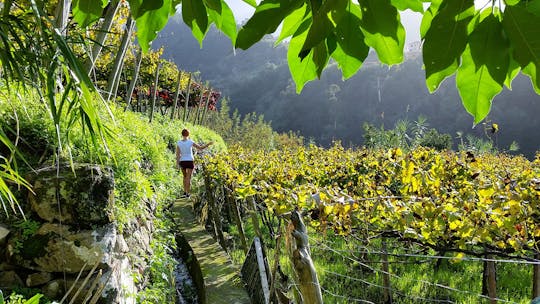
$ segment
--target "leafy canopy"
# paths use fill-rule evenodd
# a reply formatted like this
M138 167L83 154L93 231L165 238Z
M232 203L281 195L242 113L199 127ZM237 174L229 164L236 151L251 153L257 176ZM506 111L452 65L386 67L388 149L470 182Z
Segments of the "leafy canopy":
M194 36L201 44L209 28L213 24L231 39L233 48L247 49L283 24L278 40L290 39L288 59L291 74L300 92L306 83L319 77L331 60L335 61L346 79L354 75L361 67L368 54L370 48L374 50L382 63L392 65L402 62L405 37L405 32L398 12L409 9L423 14L421 29L423 44L422 50L425 67L426 85L430 92L434 92L447 77L457 74L457 85L464 107L474 118L475 123L482 121L489 112L493 98L502 91L504 86L509 87L518 70L529 76L536 92L540 94L540 26L540 0L494 0L482 8L475 8L474 0L357 0L281 0L243 1L255 8L253 16L237 31L234 17L230 8L224 0L127 0L137 25L137 38L143 50L148 50L151 42L175 12L177 8L181 10L183 20L191 29ZM76 0L72 9L75 20L82 26L86 26L98 20L100 11L108 1Z

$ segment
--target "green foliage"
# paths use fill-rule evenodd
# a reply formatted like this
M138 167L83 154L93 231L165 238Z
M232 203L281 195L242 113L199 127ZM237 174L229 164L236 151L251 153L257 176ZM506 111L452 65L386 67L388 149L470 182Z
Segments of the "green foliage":
M44 296L41 294L36 294L29 298L28 299L23 295L12 293L6 300L6 304L40 304L40 299ZM0 294L0 298L2 298L2 301L0 301L1 304L3 300L3 298Z
M229 146L240 146L244 148L255 150L263 150L267 151L277 149L283 149L289 147L295 147L303 145L303 138L295 133L291 132L284 134L280 134L274 131L269 123L265 121L263 115L258 115L254 113L249 114L241 118L236 110L231 117L228 101L224 99L218 112L209 113L209 117L205 123L209 128L217 132Z
M402 120L398 121L393 129L385 130L383 125L379 128L365 122L363 126L364 134L364 145L369 148L380 149L399 148L407 150L419 147L433 148L440 151L452 149L452 137L448 134L441 134L435 129L428 129L427 119L421 115L416 122L411 123L406 120Z

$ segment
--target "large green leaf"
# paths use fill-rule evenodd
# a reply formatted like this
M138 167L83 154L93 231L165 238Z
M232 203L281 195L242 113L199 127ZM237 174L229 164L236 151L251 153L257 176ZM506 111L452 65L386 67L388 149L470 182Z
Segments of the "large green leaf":
M328 54L327 44L323 41L313 48L313 62L315 63L317 76L319 79L321 75L328 62L329 58L329 52Z
M467 26L475 12L474 5L474 0L444 0L439 9L439 13L434 18L425 36L425 40L423 46L423 55L425 68L427 88L430 92L434 92L445 78L453 74L458 67L459 63L459 59L466 46L468 37Z
M520 67L518 63L511 57L510 58L509 67L507 73L507 75L505 81L505 86L509 89L511 90L512 88L512 83L515 78L518 74L521 68Z
M223 32L227 36L231 39L233 46L234 46L236 39L237 33L236 22L232 11L225 1L221 0L220 10L219 12L212 9L208 9L209 16L211 21L213 21L217 28Z
M364 35L360 27L360 19L361 13L359 7L355 5L350 5L350 10L342 12L339 21L335 28L335 34L337 38L338 46L332 54L342 72L344 79L349 78L356 73L369 53L369 47L364 42Z
M161 0L157 1L153 0L128 0L132 14L132 17L135 19L137 28L137 38L143 52L148 51L151 43L157 36L157 34L166 24L170 15L175 12L171 12L172 6L171 0Z
M420 13L424 12L423 5L424 0L391 0L392 5L396 7L398 10L403 11L407 9L409 9L416 12L420 12Z
M502 91L503 84L506 79L510 61L509 50L509 43L503 32L502 25L498 18L493 15L490 15L482 21L471 34L469 38L469 45L462 55L462 63L458 70L457 74L456 81L464 107L474 118L474 123L477 124L486 117L489 112L493 98Z
M255 8L257 7L257 2L254 0L244 0L242 1L249 5Z
M206 7L211 10L215 11L220 14L221 14L222 6L223 2L224 4L225 2L221 0L204 0L203 2Z
M248 48L260 40L264 35L273 33L283 20L287 16L302 6L305 2L301 1L281 0L264 0L258 5L254 14L241 29L238 34L236 44L236 48L246 49Z
M365 43L369 46L374 48L378 55L380 62L387 64L396 64L402 62L403 58L403 50L405 39L405 31L400 21L400 17L396 8L391 5L390 0L359 0L359 2L362 13L360 24L365 37Z
M182 16L185 24L189 26L194 36L198 41L202 48L202 42L206 33L208 29L208 16L206 8L202 0L182 0Z
M424 12L421 23L420 28L420 35L422 39L424 38L431 25L431 23L433 19L437 14L440 6L442 2L442 0L438 0L436 1L432 1L428 9Z
M334 24L330 20L329 16L332 11L343 11L347 5L349 1L347 0L333 0L331 1L325 1L315 13L312 19L312 23L310 28L306 39L301 51L299 55L302 59L313 48L319 45L323 41L327 38L334 28Z
M280 34L275 43L276 46L278 44L286 38L292 36L298 29L303 22L305 17L309 14L309 10L307 10L308 7L305 3L303 6L297 9L287 16L283 21L281 30Z
M300 93L305 83L314 79L317 77L317 67L313 59L314 52L313 50L302 60L298 55L306 39L308 31L307 29L309 25L308 22L304 22L297 32L297 34L291 38L289 45L287 56L289 68L293 79L296 84L296 92Z
M82 27L84 28L96 21L101 17L103 9L109 1L107 0L73 0L72 5L73 19Z
M530 77L536 91L540 93L540 78L538 74L540 66L540 16L539 16L528 11L527 8L520 6L509 6L505 8L503 23L504 29L510 39L513 49L513 57L519 64L523 72Z

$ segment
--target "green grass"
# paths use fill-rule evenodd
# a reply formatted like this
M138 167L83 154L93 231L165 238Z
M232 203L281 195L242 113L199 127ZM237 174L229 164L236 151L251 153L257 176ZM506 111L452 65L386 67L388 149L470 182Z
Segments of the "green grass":
M451 259L452 254L448 254L438 263L438 259L429 257L439 255L439 253L395 240L387 240L388 244L390 281L393 303L446 303L484 303L490 303L487 299L481 297L482 287L483 261L467 261L467 256L461 261ZM382 270L381 244L381 240L373 240L369 243L361 242L351 237L342 237L329 232L325 235L310 229L310 245L314 262L323 291L324 302L340 304L361 302L360 300L370 301L374 303L384 303L383 280ZM523 304L530 303L532 284L532 265L515 263L496 263L497 271L497 298ZM236 225L230 225L229 234L235 238L235 246L230 249L231 258L237 264L242 265L245 256L241 248ZM283 271L292 278L290 265L283 242L280 251L280 263ZM270 269L274 268L275 241L266 238L265 243ZM249 241L255 235L250 221L244 220L245 233ZM427 257L418 257L402 256L411 253L417 253ZM261 225L265 237L269 235L267 229ZM438 287L434 284L439 284L447 288Z

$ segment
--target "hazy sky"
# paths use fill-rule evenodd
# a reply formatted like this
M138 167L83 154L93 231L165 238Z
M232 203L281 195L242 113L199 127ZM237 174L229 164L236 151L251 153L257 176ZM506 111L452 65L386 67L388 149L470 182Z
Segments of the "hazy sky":
M402 22L406 30L406 43L409 43L420 40L420 36L419 31L421 19L421 15L417 13L408 10L401 13ZM253 15L254 9L249 5L245 3L241 0L224 0L230 6L234 13L237 23L242 23L242 21L247 19Z

